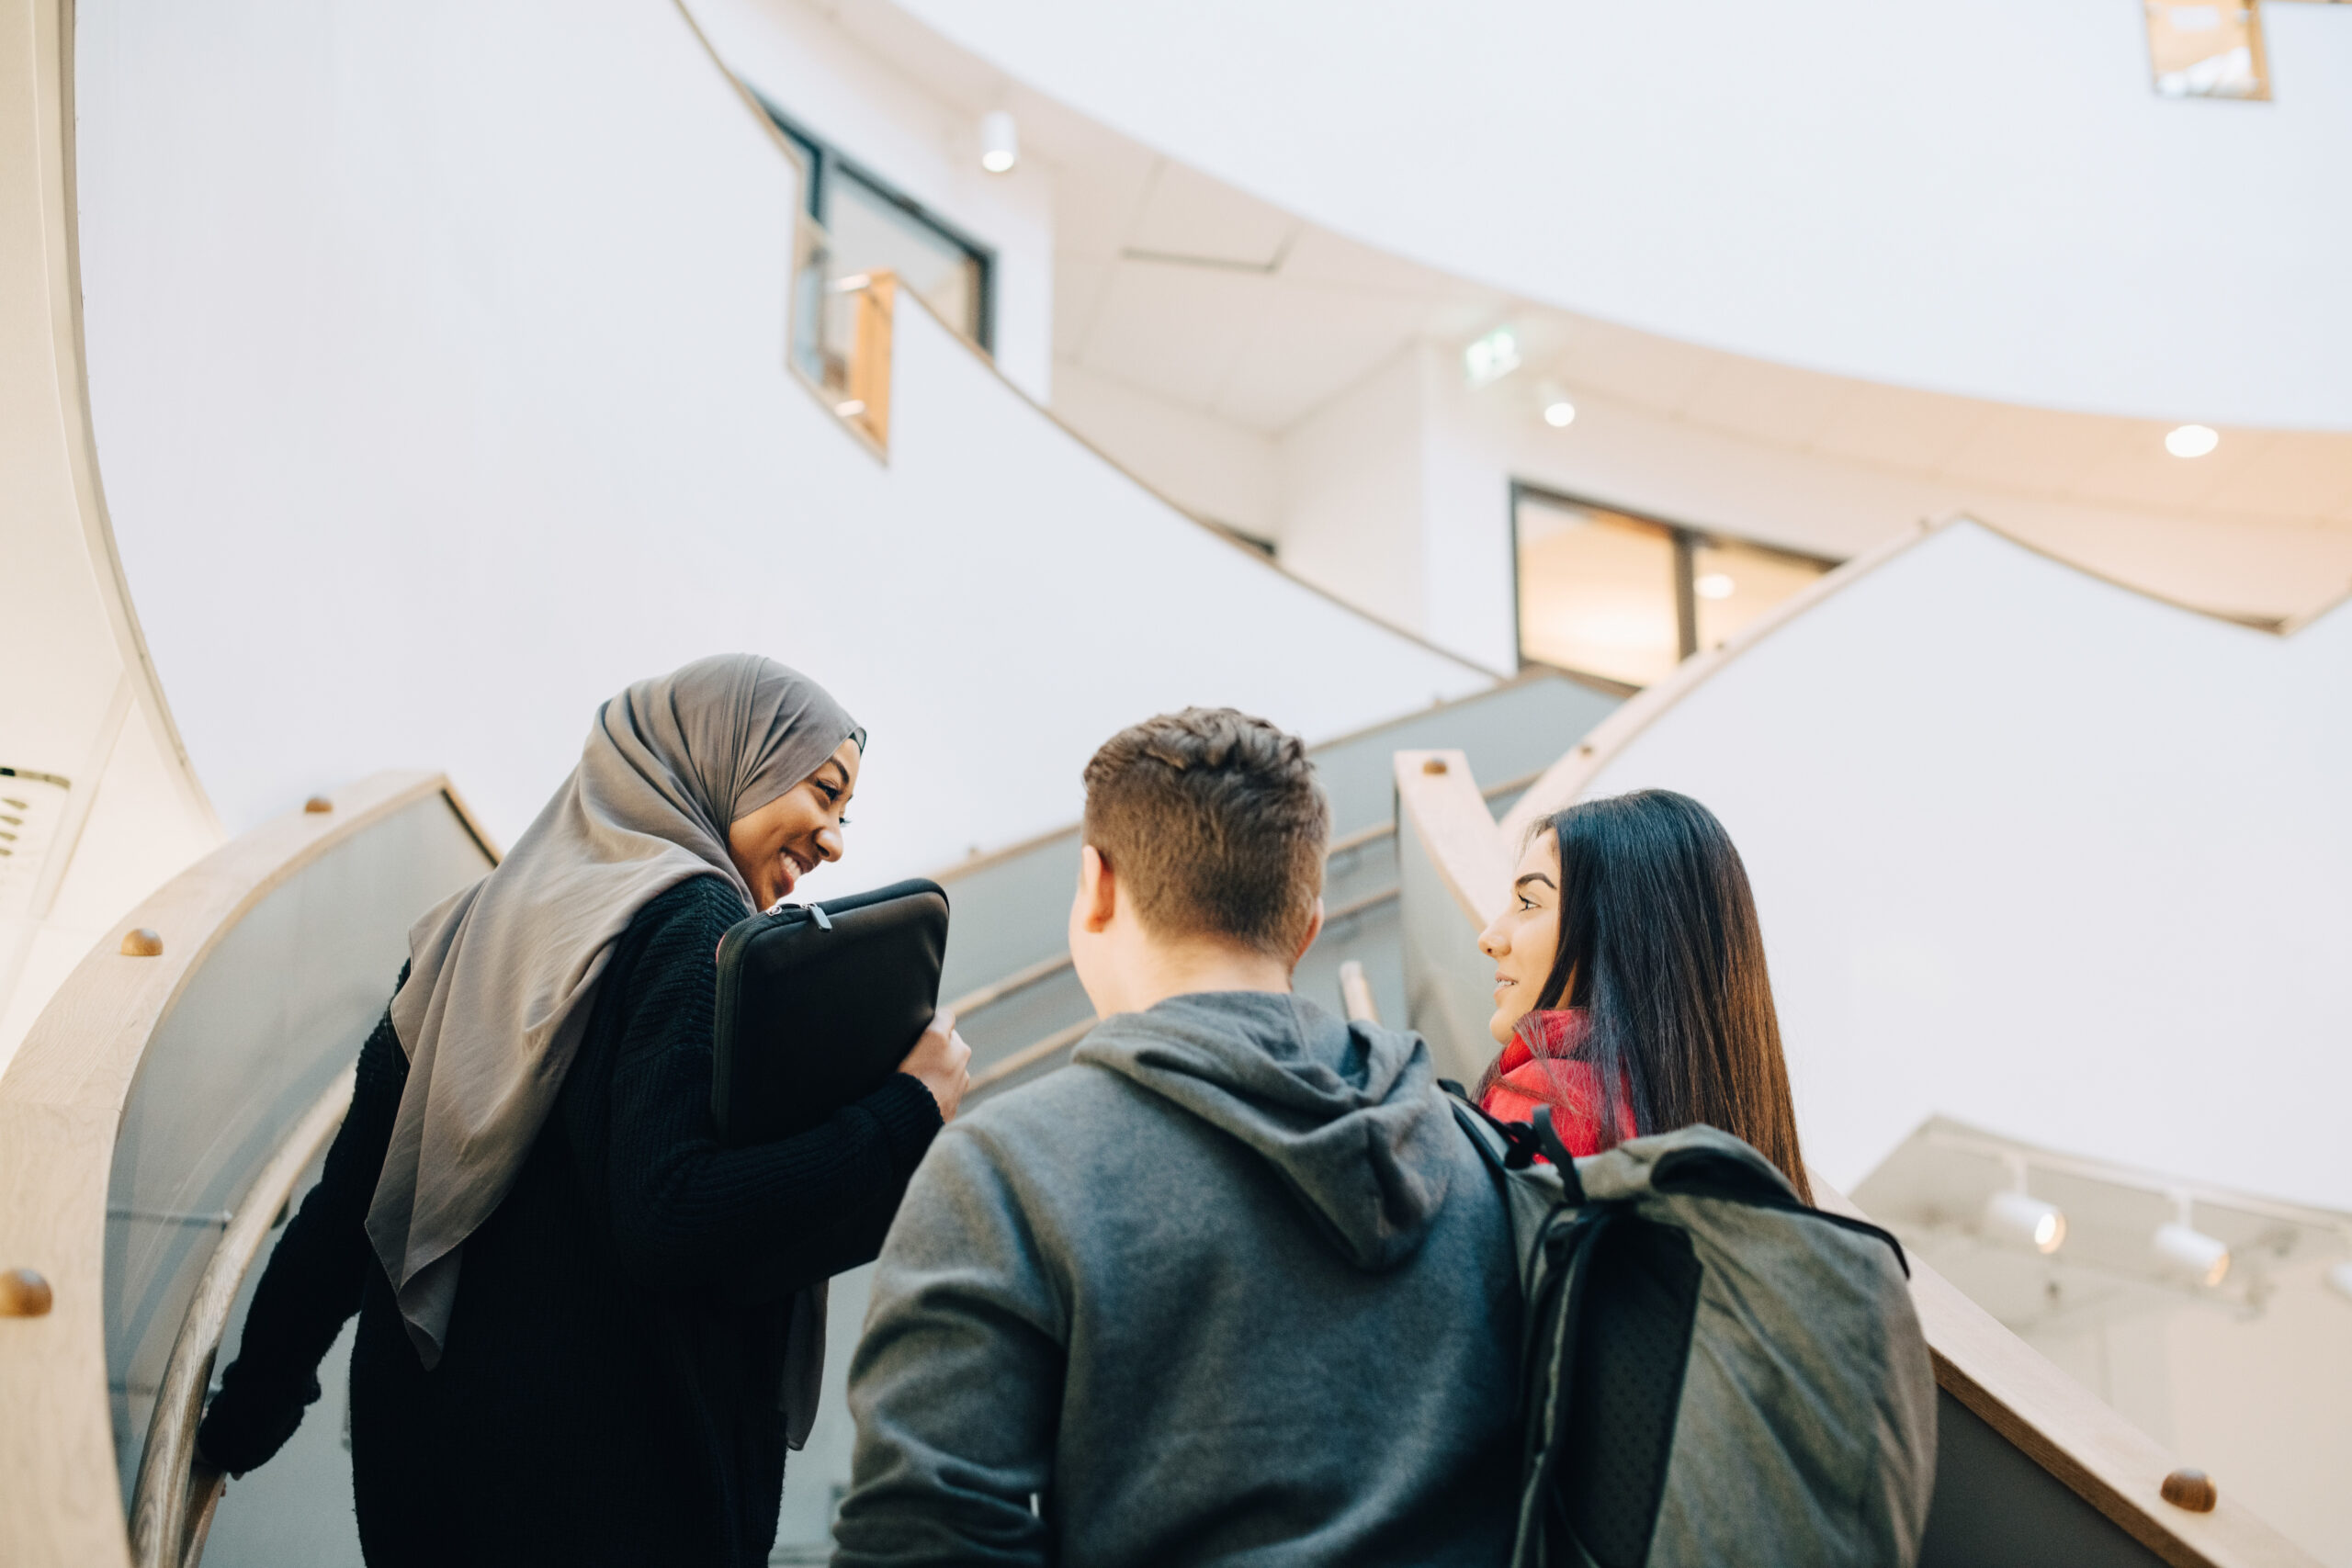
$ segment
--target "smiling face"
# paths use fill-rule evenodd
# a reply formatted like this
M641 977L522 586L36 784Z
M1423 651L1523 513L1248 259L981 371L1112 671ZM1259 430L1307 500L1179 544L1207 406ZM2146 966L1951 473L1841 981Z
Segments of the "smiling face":
M1560 872L1555 837L1547 831L1532 837L1514 870L1511 895L1504 909L1480 935L1479 949L1496 963L1495 1010L1489 1021L1489 1032L1498 1045L1508 1045L1520 1021L1536 1006L1558 953L1560 935Z
M734 820L728 834L729 857L752 894L757 908L766 909L792 893L801 878L821 863L840 860L843 852L844 810L854 794L861 759L855 740L846 740L809 776L779 797Z

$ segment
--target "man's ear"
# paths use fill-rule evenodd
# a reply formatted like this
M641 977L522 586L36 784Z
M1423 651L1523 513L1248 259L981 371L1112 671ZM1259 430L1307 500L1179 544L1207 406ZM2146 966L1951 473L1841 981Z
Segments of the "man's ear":
M1323 899L1318 896L1315 903L1311 919L1292 960L1291 967L1294 971L1317 940L1325 922L1325 907Z
M1087 844L1081 850L1080 900L1081 928L1091 933L1099 933L1107 929L1117 913L1117 884L1114 869L1096 847Z

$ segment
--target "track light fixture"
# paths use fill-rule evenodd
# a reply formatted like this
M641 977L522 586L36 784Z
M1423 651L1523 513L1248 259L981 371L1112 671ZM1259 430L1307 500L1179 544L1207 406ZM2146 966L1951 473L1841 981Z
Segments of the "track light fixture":
M2029 1195L2020 1188L1996 1192L1987 1202L1983 1218L1983 1230L1988 1236L2044 1255L2054 1254L2063 1244L2067 1231L2064 1216L2054 1205Z
M1017 126L1010 111L1000 109L988 112L980 120L981 164L984 170L992 174L1006 174L1015 166L1019 154Z
M1985 1204L1981 1222L1981 1234L2010 1246L2045 1255L2054 1253L2064 1242L2066 1232L2065 1216L2054 1206L2028 1193L2028 1164L2021 1155L2009 1151L2001 1157L2007 1175L2007 1187L1993 1194Z
M1538 384L1535 394L1536 404L1545 423L1554 428L1564 428L1575 421L1577 411L1566 390L1555 382L1547 378Z
M2152 1250L2160 1266L2171 1275L2207 1289L2220 1286L2231 1268L2231 1253L2226 1244L2192 1227L2191 1199L2187 1193L2176 1193L2177 1218L2158 1227L2151 1238Z

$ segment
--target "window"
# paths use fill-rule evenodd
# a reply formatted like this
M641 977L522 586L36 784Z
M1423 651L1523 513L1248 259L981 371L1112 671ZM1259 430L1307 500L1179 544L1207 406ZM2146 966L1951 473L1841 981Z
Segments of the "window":
M1835 566L1826 559L1673 525L1518 484L1512 492L1516 549L1520 658L1525 662L1551 666L1632 689L1653 684L1695 651L1719 646L1757 617Z
M991 253L808 132L763 98L762 105L781 131L801 151L808 171L805 190L806 210L821 231L824 254L820 283L886 268L897 274L902 288L920 296L951 326L984 350L992 349Z
M925 218L908 200L877 186L854 170L842 165L829 192L826 225L837 272L845 274L888 268L897 274L902 287L922 297L944 320L985 348L989 324L984 305L988 268L984 254Z
M2143 0L2154 89L2161 96L2267 99L2269 94L2259 16L2254 0Z

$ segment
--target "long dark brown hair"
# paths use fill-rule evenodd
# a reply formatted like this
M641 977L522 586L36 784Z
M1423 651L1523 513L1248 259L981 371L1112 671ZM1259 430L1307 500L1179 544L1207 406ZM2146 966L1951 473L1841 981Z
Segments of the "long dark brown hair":
M1758 920L1743 862L1719 820L1702 804L1679 793L1653 789L1584 802L1543 819L1535 832L1555 838L1561 870L1559 945L1537 1007L1584 1009L1589 1023L1580 1055L1591 1059L1605 1100L1598 1123L1606 1147L1620 1119L1620 1099L1630 1095L1634 1123L1645 1134L1706 1122L1757 1147L1811 1201Z

